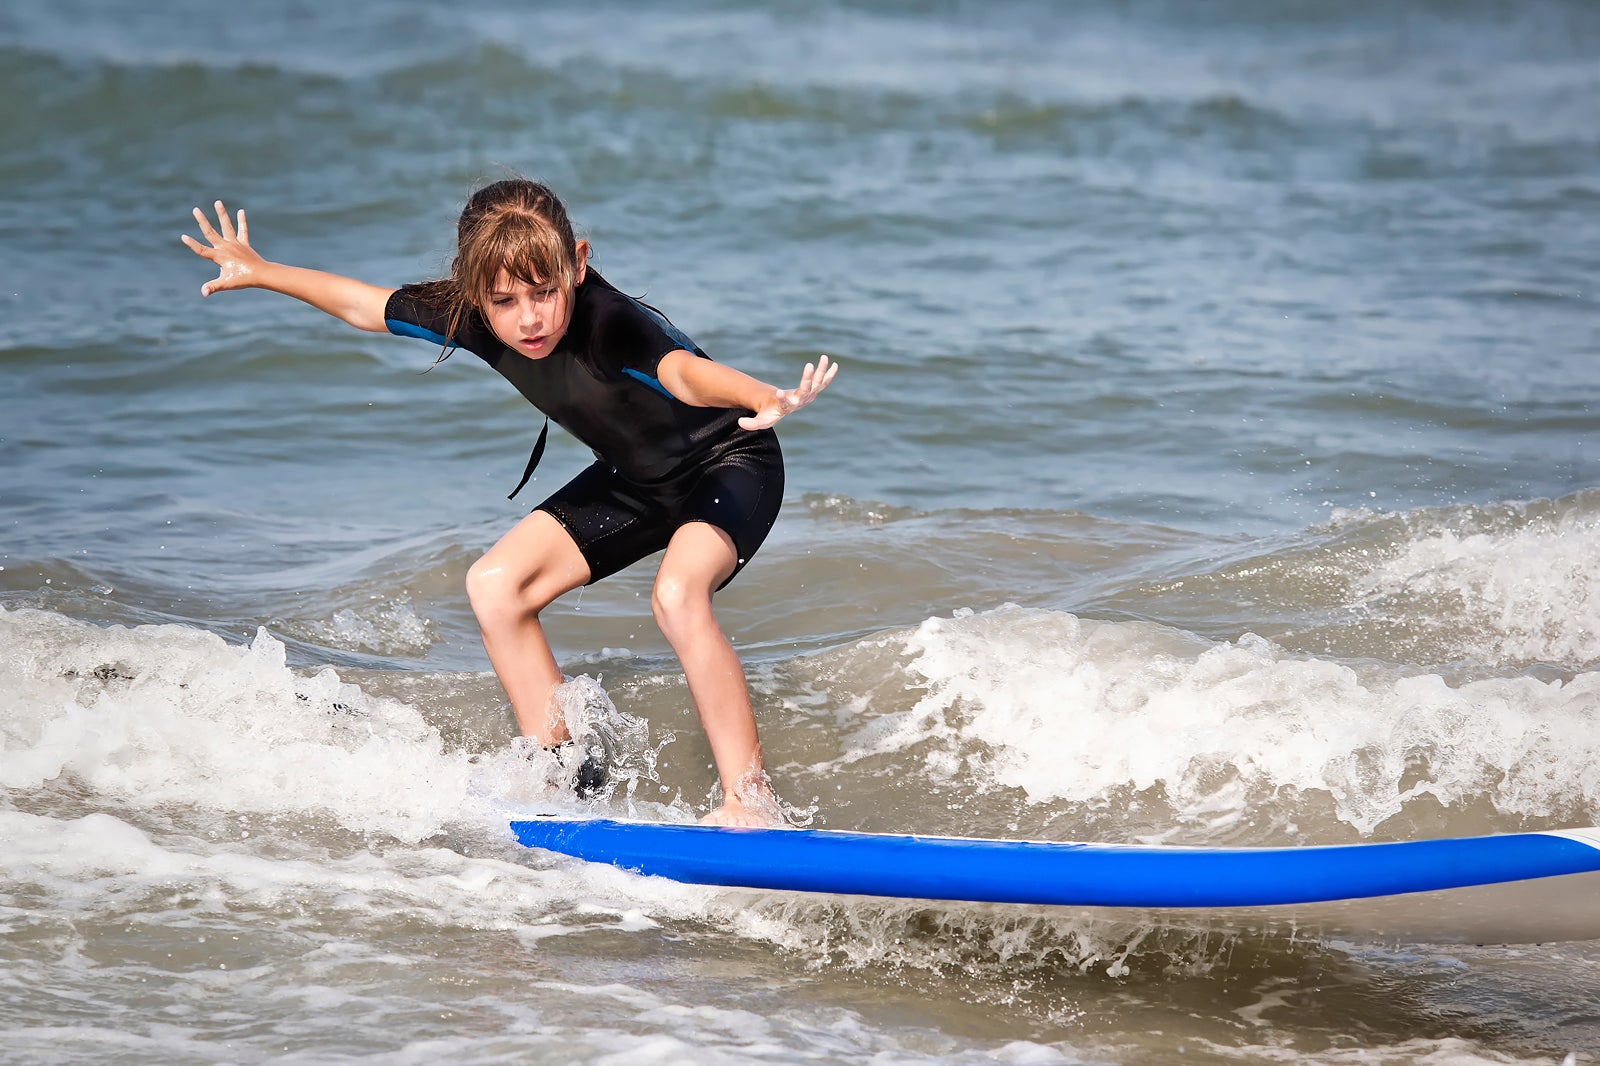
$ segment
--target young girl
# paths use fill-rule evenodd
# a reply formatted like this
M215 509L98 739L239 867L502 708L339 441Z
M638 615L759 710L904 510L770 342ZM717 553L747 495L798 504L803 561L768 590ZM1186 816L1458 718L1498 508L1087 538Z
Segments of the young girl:
M264 260L251 246L242 209L235 225L219 200L216 227L196 208L203 243L185 234L184 244L220 269L201 294L255 287L293 296L362 330L426 338L446 350L464 347L506 377L538 409L594 451L597 460L518 523L468 570L467 590L490 661L509 699L521 732L552 748L571 739L553 694L563 680L541 626L540 612L560 595L664 550L652 592L653 614L680 662L712 751L724 799L704 820L713 824L766 825L780 821L767 779L743 669L712 613L712 596L748 562L773 526L781 501L785 475L773 424L813 400L838 372L825 356L805 366L798 388L780 390L713 361L659 312L620 292L587 266L589 244L575 238L566 210L550 189L525 179L494 182L472 194L458 220L458 250L447 279L389 289L336 275ZM516 492L525 484L544 449L546 424Z

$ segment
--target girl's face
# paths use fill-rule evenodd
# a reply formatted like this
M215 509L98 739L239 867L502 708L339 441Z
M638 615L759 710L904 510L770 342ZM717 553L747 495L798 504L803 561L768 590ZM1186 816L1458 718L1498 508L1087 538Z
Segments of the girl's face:
M511 349L528 358L541 359L549 355L563 338L570 324L573 306L573 291L553 282L533 285L512 276L503 268L497 275L481 311L496 336ZM580 254L575 283L581 283L585 275L585 258Z

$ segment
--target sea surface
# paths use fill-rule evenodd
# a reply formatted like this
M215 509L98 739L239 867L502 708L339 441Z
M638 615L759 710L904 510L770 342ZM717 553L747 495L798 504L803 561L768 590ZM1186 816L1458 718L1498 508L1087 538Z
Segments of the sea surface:
M560 432L520 503L506 501L541 422L515 392L473 358L352 329L279 295L198 292L213 272L179 243L197 204L245 208L264 255L391 285L438 276L449 260L455 212L477 184L520 172L560 190L608 279L662 308L716 358L778 385L825 352L844 368L826 395L780 427L790 473L778 528L717 608L746 661L775 785L799 821L828 828L1198 845L1321 844L1584 826L1600 823L1600 11L1590 2L957 2L593 3L7 0L0 15L0 1055L4 1063L955 1063L1600 1063L1600 943L1479 946L1205 932L1049 910L713 890L649 880L516 847L503 811L562 800L522 755L462 592L468 565L589 456ZM596 810L692 821L713 803L709 756L678 667L648 615L649 561L556 604L545 616L578 713L602 716L623 740L617 786Z

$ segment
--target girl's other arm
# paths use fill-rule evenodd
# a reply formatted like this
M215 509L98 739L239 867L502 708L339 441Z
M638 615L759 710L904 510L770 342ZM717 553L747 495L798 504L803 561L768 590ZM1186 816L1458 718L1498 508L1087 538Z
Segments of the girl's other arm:
M740 427L752 431L770 427L782 418L808 404L832 381L839 367L823 354L815 366L806 363L798 388L779 389L761 382L733 368L680 349L665 354L658 367L658 379L675 398L694 406L741 408L754 413L739 420Z
M202 296L233 289L260 288L294 297L359 329L374 332L387 332L384 314L389 296L395 291L339 275L267 261L250 246L245 211L238 211L237 229L220 200L215 203L218 223L215 228L199 207L193 211L206 245L185 234L181 239L196 254L217 264L219 276L201 287Z

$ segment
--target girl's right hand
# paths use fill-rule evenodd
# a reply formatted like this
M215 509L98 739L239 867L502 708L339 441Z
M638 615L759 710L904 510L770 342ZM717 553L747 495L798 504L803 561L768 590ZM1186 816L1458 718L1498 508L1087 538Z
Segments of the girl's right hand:
M184 233L180 239L196 254L216 264L219 270L218 277L202 286L201 293L205 297L219 291L252 287L258 283L258 277L265 261L249 244L247 222L243 209L238 212L237 230L221 200L214 202L219 226L214 228L204 212L196 207L193 212L202 235L209 244L203 244Z

